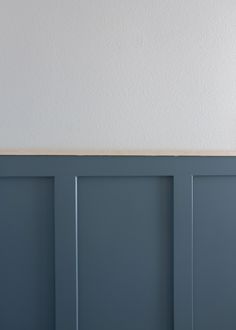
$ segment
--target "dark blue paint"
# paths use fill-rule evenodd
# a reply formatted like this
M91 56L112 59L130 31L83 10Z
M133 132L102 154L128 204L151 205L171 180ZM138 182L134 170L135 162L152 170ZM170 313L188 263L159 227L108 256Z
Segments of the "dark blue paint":
M0 329L5 330L26 329L43 330L50 330L54 329L54 311L55 307L54 276L54 242L53 187L53 179L47 178L0 178L0 263L1 267L0 274Z
M211 177L194 177L194 228L194 268L194 318L195 330L205 330L212 329L216 330L227 329L236 329L236 318L235 314L236 300L236 199L236 177L213 176Z
M0 156L0 329L49 330L155 330L230 330L236 328L235 308L236 304L236 266L235 262L236 246L235 240L236 224L236 157L131 157L91 156L84 157L66 156Z
M172 306L173 301L172 278L172 201L173 186L171 178L145 177L131 178L79 178L78 184L79 254L79 329L83 330L98 329L128 330L132 329L139 330L145 329L154 330L158 329L171 330L173 321Z

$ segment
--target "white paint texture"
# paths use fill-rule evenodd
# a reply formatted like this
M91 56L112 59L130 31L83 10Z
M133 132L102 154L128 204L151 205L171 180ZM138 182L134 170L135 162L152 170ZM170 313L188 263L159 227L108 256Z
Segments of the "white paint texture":
M0 148L46 148L88 150L160 150L164 149L225 150L236 150L236 0L49 0L0 0Z

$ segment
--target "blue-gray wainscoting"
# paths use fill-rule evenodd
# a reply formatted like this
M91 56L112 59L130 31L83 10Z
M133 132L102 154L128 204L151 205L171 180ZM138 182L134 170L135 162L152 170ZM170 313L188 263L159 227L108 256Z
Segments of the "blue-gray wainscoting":
M236 326L236 157L219 157L67 156L0 156L0 330L7 330L223 330L234 330Z

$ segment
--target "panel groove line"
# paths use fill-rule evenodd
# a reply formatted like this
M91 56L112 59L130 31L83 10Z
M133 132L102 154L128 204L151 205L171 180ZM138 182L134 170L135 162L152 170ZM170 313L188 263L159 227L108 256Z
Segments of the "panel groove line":
M75 177L75 250L76 248L75 254L76 262L75 260L76 266L76 307L76 330L80 330L79 327L79 285L78 281L79 277L79 267L78 269L79 258L78 254L79 252L78 247L79 249L78 242L78 177Z

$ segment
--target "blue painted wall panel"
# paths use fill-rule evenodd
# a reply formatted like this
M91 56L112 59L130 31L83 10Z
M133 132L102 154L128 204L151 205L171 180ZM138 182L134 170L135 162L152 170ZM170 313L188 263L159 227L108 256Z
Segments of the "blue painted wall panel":
M120 157L26 156L0 156L0 330L107 330L219 330L231 330L236 328L235 308L236 304L236 266L235 262L236 248L235 238L236 228L236 157Z
M32 329L37 330L54 330L54 293L54 212L53 203L54 199L53 184L53 179L49 178L0 178L0 292L0 329L5 330L10 330L21 329L28 330Z
M208 176L194 178L194 202L193 206L194 214L194 250L193 258L194 262L194 275L193 279L194 289L193 295L194 299L194 320L195 330L207 330L236 329L236 316L235 312L236 304L236 177L232 176Z
M172 329L173 319L173 305L172 250L172 224L173 220L172 207L172 198L173 190L172 179L167 177L123 177L111 178L78 178L78 243L79 293L79 330L85 330L100 329L107 330L111 329L116 330L140 330L144 329L155 330L159 329L166 330Z

